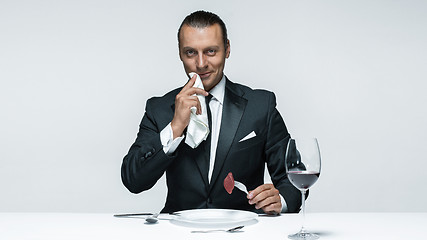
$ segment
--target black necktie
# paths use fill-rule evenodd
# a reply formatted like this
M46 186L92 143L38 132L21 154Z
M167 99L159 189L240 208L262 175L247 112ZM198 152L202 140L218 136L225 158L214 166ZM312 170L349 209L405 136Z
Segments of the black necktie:
M210 100L211 102L212 96L210 93L209 95L205 97L206 104L206 108L208 117L209 130L210 130L209 134L206 140L205 149L205 155L207 159L207 175L209 171L210 161L210 153L211 145L212 127L212 117L209 105Z

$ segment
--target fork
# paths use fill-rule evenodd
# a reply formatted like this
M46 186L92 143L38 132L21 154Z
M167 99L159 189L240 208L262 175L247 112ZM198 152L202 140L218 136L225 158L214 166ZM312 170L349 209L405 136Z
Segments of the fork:
M240 190L246 193L247 195L248 193L246 186L242 183L235 180L234 181L234 186L238 188Z
M192 233L202 233L219 232L228 232L230 233L237 232L245 226L242 225L240 226L239 226L225 230L223 229L207 230L196 230L190 232Z

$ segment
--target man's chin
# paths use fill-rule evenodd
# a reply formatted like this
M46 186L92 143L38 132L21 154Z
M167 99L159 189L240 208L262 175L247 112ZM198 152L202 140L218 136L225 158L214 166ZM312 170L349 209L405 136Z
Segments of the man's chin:
M203 85L208 84L212 82L211 79L212 78L207 77L209 78L200 78L203 84Z
M202 81L203 86L205 90L209 88L211 86L206 82Z

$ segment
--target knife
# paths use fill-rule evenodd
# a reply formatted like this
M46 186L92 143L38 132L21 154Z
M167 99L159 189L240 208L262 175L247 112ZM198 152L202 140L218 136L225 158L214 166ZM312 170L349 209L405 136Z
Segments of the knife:
M138 216L142 216L153 215L153 213L131 213L129 214L116 214L112 216L117 217L125 217Z
M131 213L129 214L116 214L112 216L117 217L125 217L140 216L144 216L155 215L152 213ZM175 212L171 212L173 213L169 213L169 215L179 215L179 213Z

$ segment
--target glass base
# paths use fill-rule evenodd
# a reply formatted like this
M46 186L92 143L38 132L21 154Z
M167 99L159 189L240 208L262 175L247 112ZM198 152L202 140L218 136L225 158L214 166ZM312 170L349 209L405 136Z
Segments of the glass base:
M301 231L295 234L289 235L288 236L289 239L300 240L310 240L319 239L319 236L315 234L304 231L306 230L301 230Z

